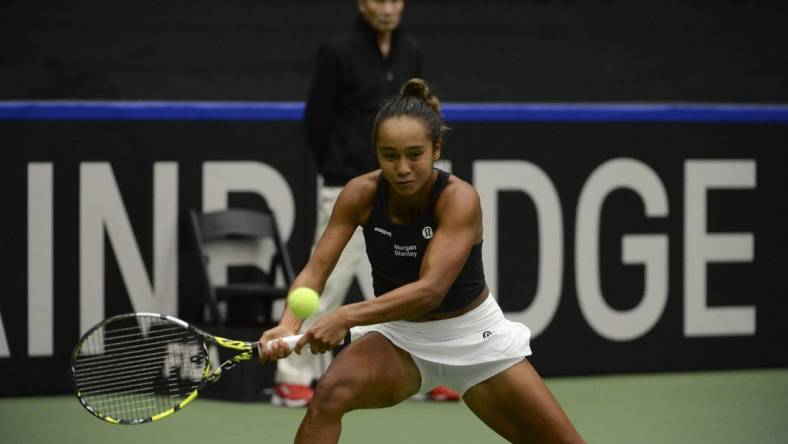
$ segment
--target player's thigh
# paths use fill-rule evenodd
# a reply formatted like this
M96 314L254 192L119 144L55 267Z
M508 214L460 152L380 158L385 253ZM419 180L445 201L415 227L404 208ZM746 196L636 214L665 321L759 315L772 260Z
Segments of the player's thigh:
M389 340L379 333L371 332L351 343L335 358L318 384L316 396L345 399L350 409L385 407L397 404L416 393L420 387L421 377L417 367L408 353L393 345Z
M583 442L566 415L541 378L528 361L524 360L493 377L473 387L466 392L463 399L472 411L490 427L511 442L555 443L559 442L578 443Z

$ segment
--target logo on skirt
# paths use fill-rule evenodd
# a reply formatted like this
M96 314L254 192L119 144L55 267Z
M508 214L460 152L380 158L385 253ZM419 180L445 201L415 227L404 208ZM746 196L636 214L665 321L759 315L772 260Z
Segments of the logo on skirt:
M488 331L485 331L482 333L483 339L486 339L492 336L492 332Z

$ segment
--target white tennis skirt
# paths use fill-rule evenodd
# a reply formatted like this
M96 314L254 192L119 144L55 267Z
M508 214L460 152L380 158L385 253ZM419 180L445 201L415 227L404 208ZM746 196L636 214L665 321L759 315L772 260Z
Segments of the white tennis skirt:
M351 332L351 341L355 340L367 333L374 331L381 333L394 344L414 356L430 362L455 366L464 366L524 357L532 354L530 346L531 331L523 324L506 320L491 292L483 303L469 312L454 318L424 322L396 321L366 326L352 327Z

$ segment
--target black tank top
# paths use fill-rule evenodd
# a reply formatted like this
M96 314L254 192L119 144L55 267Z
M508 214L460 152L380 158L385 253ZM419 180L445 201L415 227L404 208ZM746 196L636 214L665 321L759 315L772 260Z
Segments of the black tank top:
M434 207L438 197L447 184L450 174L438 169L438 176L426 208L413 224L393 224L388 217L387 210L388 184L381 173L372 210L366 223L363 227L367 253L372 269L373 284L375 295L380 295L419 279L420 268L424 252L437 227L434 212ZM430 313L439 313L459 310L471 302L482 292L486 285L484 275L481 251L482 241L473 246L466 262L457 278L448 291L440 306Z

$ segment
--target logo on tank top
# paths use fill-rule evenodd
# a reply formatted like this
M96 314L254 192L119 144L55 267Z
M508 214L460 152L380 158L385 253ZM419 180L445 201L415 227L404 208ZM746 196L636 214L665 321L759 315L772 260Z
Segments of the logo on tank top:
M410 257L415 258L418 256L417 245L400 245L395 243L393 252L394 256L405 257Z
M379 227L374 227L373 231L380 233L389 237L392 237L392 233Z
M483 339L486 339L492 336L492 332L488 331L485 331L482 333Z
M425 226L422 230L422 234L425 239L431 239L433 236L433 231L432 227L428 226Z

